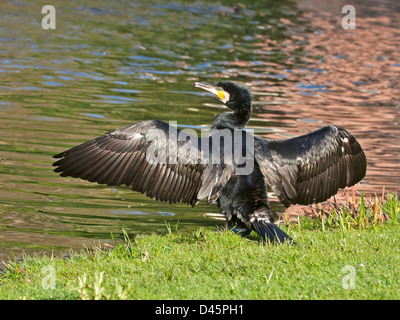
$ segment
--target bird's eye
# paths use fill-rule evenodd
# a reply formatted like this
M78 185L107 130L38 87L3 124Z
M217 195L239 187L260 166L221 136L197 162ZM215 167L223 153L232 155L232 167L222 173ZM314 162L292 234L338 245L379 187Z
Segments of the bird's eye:
M221 87L218 88L219 91L223 91L223 88Z

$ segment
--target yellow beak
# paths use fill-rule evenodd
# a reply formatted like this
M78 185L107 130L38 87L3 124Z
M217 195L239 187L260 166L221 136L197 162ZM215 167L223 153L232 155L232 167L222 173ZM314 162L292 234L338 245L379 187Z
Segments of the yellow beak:
M216 95L219 99L225 103L227 101L226 98L229 97L229 94L224 90L223 89L213 85L197 82L196 82L192 85L196 87L212 93Z

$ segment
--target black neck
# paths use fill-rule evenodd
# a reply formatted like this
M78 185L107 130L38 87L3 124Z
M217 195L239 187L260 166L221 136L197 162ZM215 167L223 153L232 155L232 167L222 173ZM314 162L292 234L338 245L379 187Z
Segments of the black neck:
M251 111L250 109L246 112L243 111L239 113L237 112L225 112L217 116L214 121L212 125L213 130L214 129L222 129L226 128L233 129L241 129L245 127L250 119Z

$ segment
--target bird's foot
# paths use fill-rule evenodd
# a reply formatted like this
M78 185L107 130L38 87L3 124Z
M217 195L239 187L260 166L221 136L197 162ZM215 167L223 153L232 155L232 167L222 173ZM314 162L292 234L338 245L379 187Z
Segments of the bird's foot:
M250 235L251 231L251 230L244 228L230 228L229 230L243 237L245 237L249 235Z

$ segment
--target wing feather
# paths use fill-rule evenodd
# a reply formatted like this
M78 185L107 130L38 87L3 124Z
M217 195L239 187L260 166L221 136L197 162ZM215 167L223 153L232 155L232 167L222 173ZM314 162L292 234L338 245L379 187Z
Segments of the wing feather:
M60 172L61 176L67 176L78 177L93 182L110 185L118 185L125 184L133 190L141 192L157 200L173 203L182 202L194 205L205 196L210 196L209 191L216 185L229 180L232 170L215 170L216 164L208 164L209 159L203 159L201 149L202 139L185 134L186 141L178 141L174 139L168 139L171 129L168 124L157 120L143 121L123 127L58 154L53 158L61 158L54 163L56 173ZM167 156L168 150L179 150L188 140L190 144L190 152L183 148L175 164ZM148 152L153 152L154 158L149 162ZM159 138L163 132L167 140ZM191 152L195 153L192 158L188 157ZM206 190L207 194L199 190ZM177 135L181 132L177 129Z
M302 136L285 140L256 139L256 160L259 164L267 183L277 195L281 202L286 206L293 204L307 204L324 201L333 195L337 193L338 189L356 184L365 176L367 164L365 155L360 145L352 135L342 128L335 126L327 126Z

